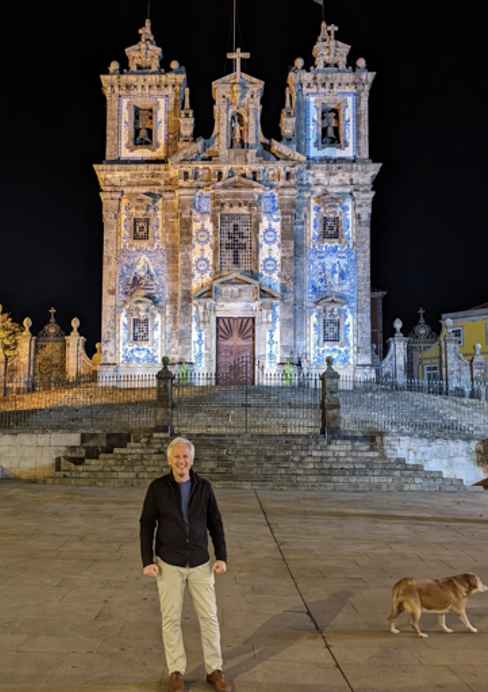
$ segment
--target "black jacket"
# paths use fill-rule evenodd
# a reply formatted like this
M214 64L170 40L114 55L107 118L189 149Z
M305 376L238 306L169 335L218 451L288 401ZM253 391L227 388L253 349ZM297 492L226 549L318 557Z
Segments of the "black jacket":
M179 485L174 479L172 473L154 480L148 487L140 520L140 542L143 567L154 562L153 549L154 532L157 525L154 553L170 565L196 567L209 561L208 544L208 531L212 539L216 559L226 561L227 557L223 525L219 509L210 482L190 470L191 482L191 491L188 509L189 524L185 523L181 509L181 494Z

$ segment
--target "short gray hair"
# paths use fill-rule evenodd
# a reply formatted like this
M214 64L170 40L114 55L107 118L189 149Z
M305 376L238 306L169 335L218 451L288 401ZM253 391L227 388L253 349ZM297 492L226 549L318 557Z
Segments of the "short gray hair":
M174 447L179 444L184 444L189 447L192 460L194 459L195 453L195 448L193 444L189 439L182 437L175 437L169 444L167 448L167 457L169 458L171 455Z

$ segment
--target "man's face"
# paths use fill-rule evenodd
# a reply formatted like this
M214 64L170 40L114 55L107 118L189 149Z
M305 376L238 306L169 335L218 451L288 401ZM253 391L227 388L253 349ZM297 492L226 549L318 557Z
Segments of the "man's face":
M193 461L190 447L184 443L177 443L171 450L171 452L168 458L168 464L172 470L174 478L178 482L182 482L188 480Z

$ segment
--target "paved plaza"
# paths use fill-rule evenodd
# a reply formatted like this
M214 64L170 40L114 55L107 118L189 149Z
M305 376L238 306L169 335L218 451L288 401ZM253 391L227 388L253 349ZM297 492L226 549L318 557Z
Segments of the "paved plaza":
M480 634L467 633L454 616L447 616L456 634L441 633L434 615L424 616L429 639L420 641L405 624L397 637L388 633L386 623L392 582L403 576L443 576L469 571L478 572L488 583L488 493L465 492L461 494L393 493L376 494L284 493L219 490L218 495L225 522L230 559L228 574L217 579L227 677L235 679L236 692L408 692L416 690L454 692L486 692L488 688L488 593L473 596L468 611ZM142 576L138 542L138 521L144 489L73 488L4 481L0 483L0 690L31 690L157 692L164 671L160 635L160 618L155 582ZM198 628L189 602L183 615L189 664L186 678L191 692L206 691Z

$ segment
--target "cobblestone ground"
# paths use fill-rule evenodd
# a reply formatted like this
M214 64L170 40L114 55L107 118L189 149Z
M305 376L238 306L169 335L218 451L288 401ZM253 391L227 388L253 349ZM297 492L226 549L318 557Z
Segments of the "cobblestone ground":
M485 692L488 688L488 593L472 597L469 613L480 634L467 633L454 616L447 616L455 634L441 633L433 615L425 616L426 641L418 639L405 625L400 636L389 635L385 622L392 583L401 576L436 577L474 570L488 583L488 494L466 492L460 495L396 494L363 495L218 491L225 522L230 555L229 573L217 580L227 677L235 678L236 692L410 692L414 690L454 692ZM142 577L138 550L138 519L144 490L132 489L67 488L2 481L0 485L0 690L31 690L157 692L164 672L156 587L152 579ZM187 674L188 688L194 692L210 689L204 684L198 629L189 603L185 604L184 625L189 663Z

